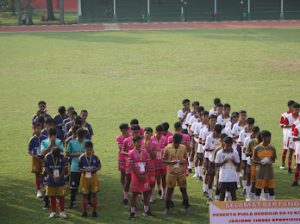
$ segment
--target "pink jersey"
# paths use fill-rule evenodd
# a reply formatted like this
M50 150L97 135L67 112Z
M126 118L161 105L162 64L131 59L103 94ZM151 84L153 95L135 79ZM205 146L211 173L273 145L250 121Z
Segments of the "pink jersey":
M150 140L146 142L145 140L143 141L142 148L146 150L148 153L150 159L149 163L148 172L148 179L150 184L154 184L156 182L155 175L156 156L156 152L157 146L156 142L150 139Z
M140 127L139 134L142 138L144 135L144 128Z
M118 167L119 171L124 171L125 169L125 156L121 153L124 145L124 142L126 138L122 135L121 135L117 137L116 138L116 142L118 146L119 149L118 154Z
M186 146L190 144L190 136L187 134L181 134L182 136L182 140L181 144L185 145ZM168 139L168 144L173 143L173 136L170 136Z
M124 140L123 151L128 153L133 149L134 149L133 141L132 140L133 138L134 137L130 136ZM129 165L127 160L128 156L123 154L122 155L123 157L121 158L124 158L125 166L126 174L130 174L130 172Z
M166 140L165 136L161 136L161 137L158 141L157 139L154 135L153 137L152 135L151 140L156 143L156 151L155 168L157 174L159 174L159 173L161 169L165 169L167 167L163 164L162 159L163 151L167 144L166 145Z
M169 139L169 138L173 136L173 133L168 131L166 135L165 134L166 140L166 145L170 143L168 141Z
M134 148L133 141L132 142L133 137L131 136L130 136L124 140L123 149L124 152L128 152Z
M131 182L130 186L131 192L145 192L149 190L150 188L149 179L148 181L147 173L150 159L148 154L146 150L142 149L140 153L136 150L134 149L129 152L128 159L128 163L130 167L131 175ZM133 167L134 167L140 175L146 175L146 178L142 181L141 182L132 168Z
M117 136L115 141L116 141L117 144L119 149L119 153L122 149L124 144L124 142L126 138L127 137L125 137L122 135L118 136Z

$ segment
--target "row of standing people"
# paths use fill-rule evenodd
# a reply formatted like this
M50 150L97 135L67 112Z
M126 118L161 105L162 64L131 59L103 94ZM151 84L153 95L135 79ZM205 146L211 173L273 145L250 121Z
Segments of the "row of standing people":
M65 206L66 182L70 192L70 209L76 207L76 195L79 188L83 196L82 204L83 210L82 216L87 218L87 208L88 202L93 208L92 216L97 218L97 201L96 194L99 190L99 181L96 173L101 167L100 159L94 154L94 148L91 139L93 135L93 130L91 125L86 121L88 114L87 110L82 110L79 117L73 107L69 107L67 111L63 106L58 109L59 114L53 118L47 113L46 101L40 101L38 104L39 110L32 119L33 135L30 140L28 146L28 152L32 159L32 171L35 175L36 192L38 198L43 198L44 202L44 209L52 208L49 218L53 218L57 216L56 201L59 200L59 216L66 219Z

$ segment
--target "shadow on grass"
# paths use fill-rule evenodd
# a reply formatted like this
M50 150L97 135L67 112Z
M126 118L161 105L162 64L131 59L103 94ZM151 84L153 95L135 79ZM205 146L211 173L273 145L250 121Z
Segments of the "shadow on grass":
M9 224L10 223L22 223L26 224L37 223L54 223L48 219L49 210L42 210L43 200L35 198L35 191L33 181L18 180L6 177L1 177L0 180L0 219L1 223ZM101 189L97 196L98 196L98 207L99 217L95 219L90 217L87 219L81 218L81 195L78 193L77 200L77 208L72 210L68 209L70 196L67 193L66 200L66 212L69 217L67 220L55 219L61 223L128 223L129 206L122 205L122 193L118 178L116 176L100 174ZM207 207L203 201L200 202L200 196L197 198L191 197L191 195L195 196L195 191L190 194L190 199L192 212L190 215L186 215L182 206L181 205L182 200L178 189L176 188L174 198L175 207L172 211L171 215L166 217L163 213L165 204L163 200L157 199L151 206L153 212L155 216L153 217L142 217L143 206L142 203L138 202L137 219L132 221L136 223L164 223L167 221L175 224L184 223L193 223L201 221L201 223L208 223L207 211ZM89 214L91 214L91 209L89 209Z

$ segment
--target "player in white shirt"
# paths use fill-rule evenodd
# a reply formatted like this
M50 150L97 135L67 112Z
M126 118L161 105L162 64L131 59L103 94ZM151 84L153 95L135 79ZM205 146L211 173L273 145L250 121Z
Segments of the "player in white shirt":
M224 145L222 150L219 150L216 156L215 161L217 167L219 167L219 183L221 195L220 196L220 201L224 201L225 197L226 191L229 191L231 193L231 197L234 202L236 199L236 193L237 185L236 181L237 177L236 169L240 164L240 159L238 154L237 151L232 148L233 141L231 137L226 137L224 140Z
M247 113L246 111L242 110L239 113L239 121L233 125L231 133L232 135L233 143L232 147L237 150L240 156L240 161L242 156L241 151L241 147L238 146L237 141L239 137L240 132L244 129L246 125ZM238 167L237 169L238 177L237 182L239 188L240 186L240 175L241 167Z
M204 151L202 141L202 137L204 129L206 129L208 125L209 119L209 113L208 111L204 111L200 113L200 121L196 127L195 132L195 141L198 142L197 148L197 152L196 161L195 163L196 169L199 175L199 179L204 181L203 161L204 163ZM202 191L205 192L205 189Z
M294 174L294 181L292 185L293 186L298 186L299 173L300 169L300 122L295 128L294 126L293 133L292 137L293 137L295 153L296 161L295 161L297 166Z
M291 129L297 125L299 118L299 112L300 106L298 103L294 103L292 107L292 113L291 113L287 115L285 120L285 124L288 130L288 146L289 150L288 163L288 173L290 173L291 175L292 171L291 167L294 151L294 146L292 134L293 130Z
M202 144L202 149L204 152L204 173L205 177L203 183L203 187L204 191L203 194L207 196L208 196L208 177L206 174L208 171L209 160L208 155L205 151L206 138L211 134L214 132L217 120L217 117L214 115L210 115L208 121L208 125L203 128L200 134L200 136Z
M286 118L288 114L292 113L292 107L295 102L296 101L290 100L287 105L288 106L288 110L282 114L281 113L280 122L280 127L282 128L283 132L283 143L282 160L282 164L280 168L282 170L286 169L285 168L286 155L289 148L288 147L288 141L289 137L288 135L289 129L290 127L286 125Z
M252 163L251 161L254 149L258 143L259 144L261 141L259 135L260 130L258 126L254 126L252 130L252 134L250 136L246 137L244 142L244 146L246 149L247 164L246 169L246 177L247 181L246 186L246 200L254 200L255 192L256 192L255 185L255 174L254 169L256 168L251 169ZM253 176L253 177L251 176L252 174ZM253 171L253 175L252 173Z
M207 171L205 175L205 180L207 181L208 187L208 202L211 201L212 201L212 190L215 174L214 154L215 150L219 147L221 143L220 140L222 130L222 126L220 125L215 125L215 128L213 133L209 134L206 140L204 148L205 148L205 156L207 163Z
M215 98L213 101L214 105L214 108L213 108L209 111L209 115L217 115L216 109L217 111L217 105L220 104L221 104L221 102L220 98Z
M241 162L242 168L242 172L243 176L242 181L243 191L243 195L245 196L247 192L247 178L246 169L247 165L246 148L245 139L251 136L253 131L253 127L256 119L248 117L246 121L246 127L240 132L239 137L237 142L239 146L241 149L242 154L241 158L242 164Z
M188 114L186 118L186 122L188 126L188 131L190 134L190 130L192 123L196 121L197 119L196 120L197 111L200 105L201 104L197 101L194 101L192 104L192 109Z
M233 112L230 117L230 121L226 123L225 128L223 128L222 133L226 134L228 137L232 137L232 131L234 124L238 122L239 118L239 113L237 112Z
M183 108L178 111L178 118L182 125L183 133L188 134L188 123L186 121L187 116L190 112L190 100L188 99L184 99L182 102Z
M229 121L230 122L231 119L230 114L230 105L228 104L224 104L223 106L223 110L222 114L217 117L217 124L223 125L222 126L224 129L226 125Z
M202 125L201 120L201 114L204 110L204 108L202 106L197 109L196 121L191 125L190 131L191 129L191 133L190 137L192 142L193 152L193 161L190 162L194 162L195 160L195 173L193 177L196 178L194 177L200 178L201 174L200 176L198 164L196 151L197 151L199 140L199 133L200 131L198 126L200 126Z
M194 157L195 153L195 143L193 137L193 131L191 130L193 122L197 122L197 117L198 109L200 105L201 104L197 101L194 101L192 104L192 110L187 116L186 121L188 125L188 132L190 136L191 142L191 150L188 154L188 160L189 162L188 167L189 173L192 173Z

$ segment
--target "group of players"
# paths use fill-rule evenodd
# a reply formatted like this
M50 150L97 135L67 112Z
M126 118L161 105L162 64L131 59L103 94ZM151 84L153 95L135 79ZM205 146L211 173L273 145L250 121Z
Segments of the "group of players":
M296 168L294 174L294 180L291 186L298 186L299 173L300 169L300 117L299 112L300 108L300 104L293 100L289 100L287 104L287 111L282 114L280 118L280 125L283 131L283 143L282 160L282 164L280 168L281 170L285 170L286 168L285 164L286 160L287 153L288 151L288 168L287 170L291 175L292 171L292 162L294 157Z
M28 152L32 159L32 171L35 175L35 179L37 198L44 198L44 208L47 209L50 203L51 212L49 218L55 218L57 215L62 218L67 218L65 211L65 182L69 180L70 198L70 209L76 207L76 196L78 187L83 196L82 205L83 208L82 217L87 217L88 203L93 209L92 216L97 218L97 201L96 194L99 190L99 184L97 172L101 167L101 163L98 157L94 153L93 144L91 140L93 135L93 130L91 125L87 122L88 112L83 109L78 116L73 106L67 109L63 106L59 107L58 114L53 119L47 112L46 101L40 101L38 104L38 110L32 121L33 135L28 144ZM59 202L59 213L58 215L56 207L57 201ZM41 190L44 185L44 191Z
M195 176L203 182L203 194L208 197L208 203L213 200L213 187L215 187L215 200L236 200L236 191L241 184L246 200L275 200L274 192L275 184L273 165L276 159L276 150L271 144L271 133L266 130L260 131L259 127L255 125L255 119L247 116L247 112L243 111L230 113L230 104L222 104L220 98L215 98L214 103L214 108L207 112L198 101L193 102L190 109L190 100L186 99L182 101L183 108L178 111L178 117L179 121L174 124L174 133L169 131L169 124L165 122L157 126L154 131L149 127L141 128L137 119L133 119L130 124L124 123L119 126L121 134L115 138L119 149L118 158L118 168L120 172L120 180L123 191L123 203L127 205L129 191L131 191L130 214L129 219L135 218L137 196L142 193L144 206L144 215L152 215L150 205L156 198L155 186L157 186L158 195L161 199L165 199L165 213L169 214L170 210L174 205L172 198L175 185L179 186L183 199L182 204L188 213L190 205L186 188L187 183L186 178L195 168Z
M155 186L157 186L158 195L161 199L165 199L165 213L168 214L174 205L172 198L175 186L179 186L182 197L182 204L188 213L190 205L187 190L187 176L194 171L194 177L199 179L203 184L203 193L208 199L208 203L213 200L213 191L215 187L215 200L236 200L236 190L241 186L246 200L275 200L274 192L275 184L273 165L276 159L276 150L271 144L271 133L266 130L260 131L259 127L255 125L255 119L247 116L247 112L243 110L231 113L229 104L222 104L220 99L216 98L212 109L208 111L195 100L190 107L190 100L186 99L182 102L183 108L178 111L178 120L174 125L174 132L169 132L169 124L165 122L156 126L155 131L150 127L141 128L137 119L131 120L130 124L122 123L119 127L121 134L115 138L119 149L118 156L118 168L120 172L120 180L123 190L123 203L128 204L131 191L129 220L135 218L137 198L140 194L144 205L144 216L152 216L150 205L157 197ZM83 195L82 205L83 209L82 216L87 218L87 208L89 203L93 208L92 216L97 217L97 203L96 194L99 190L99 181L96 173L102 167L99 159L94 153L93 144L91 140L94 133L91 125L87 122L88 112L84 109L78 115L72 106L66 110L63 106L58 109L58 115L53 118L47 113L46 102L40 101L38 105L39 109L32 121L33 135L29 142L28 151L32 158L32 171L35 175L37 197L44 197L44 208L48 208L50 201L51 212L49 218L57 217L55 202L59 202L60 211L59 216L63 218L67 217L64 210L65 188L65 180L69 179L70 197L70 209L75 208L78 188ZM289 149L289 156L288 171L291 172L291 163L293 156L293 148L296 152L296 163L300 164L299 148L300 133L299 104L289 100L288 111L282 115L280 122L284 135L284 146L282 158L282 170L285 166L285 157ZM298 164L295 174L295 181L293 185L298 185L300 166ZM45 193L40 189L45 185Z

